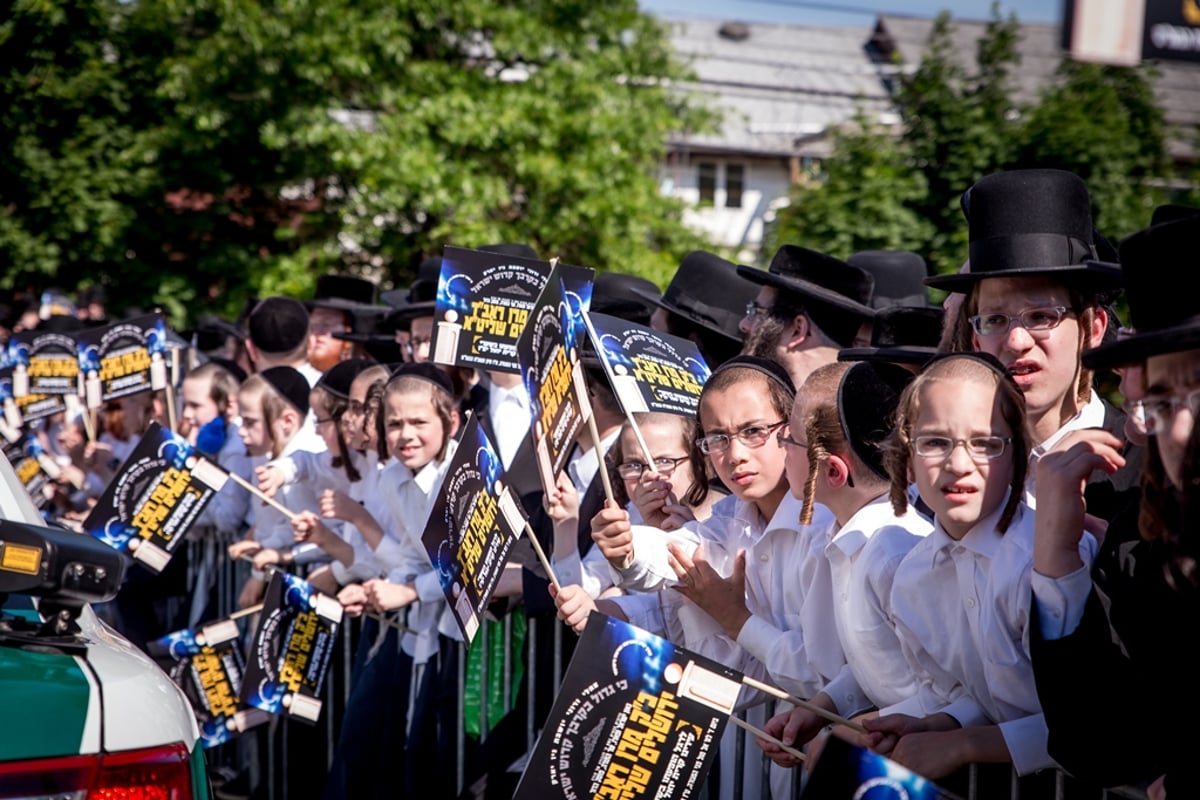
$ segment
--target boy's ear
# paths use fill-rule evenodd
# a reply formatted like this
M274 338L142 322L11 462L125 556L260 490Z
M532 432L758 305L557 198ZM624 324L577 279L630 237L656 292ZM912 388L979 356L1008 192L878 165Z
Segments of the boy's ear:
M457 409L453 409L450 414L450 425L449 436L452 438L457 436L460 427L461 421L460 413Z
M850 481L850 471L849 466L845 459L837 455L832 455L826 460L824 471L826 480L831 489L840 489Z

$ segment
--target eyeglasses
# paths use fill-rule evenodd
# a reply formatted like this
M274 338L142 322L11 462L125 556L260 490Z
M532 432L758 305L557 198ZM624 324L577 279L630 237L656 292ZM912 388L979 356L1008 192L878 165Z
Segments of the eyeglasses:
M622 479L639 479L645 470L649 469L649 465L642 462L625 462L617 465L617 472ZM654 459L654 471L665 476L671 475L679 464L690 458L686 455L677 458L663 457Z
M804 449L807 450L808 446L807 443L793 439L789 434L785 434L781 429L776 435L778 443L782 446L786 445Z
M1200 417L1200 389L1195 389L1183 395L1157 396L1145 398L1132 404L1134 409L1140 409L1145 421L1146 432L1151 435L1169 428L1172 424L1181 407L1186 406L1194 418Z
M323 335L329 335L335 332L348 332L348 328L345 324L340 325L334 324L320 323L310 324L310 334L318 336Z
M338 418L332 417L318 418L314 418L314 425L317 426L330 423L336 423Z
M765 444L772 433L787 423L785 419L772 424L752 424L745 427L733 434L739 441L748 447L757 448ZM724 452L729 449L731 442L731 436L727 434L715 434L695 440L702 453L707 455Z
M917 456L925 458L940 459L947 459L958 445L963 445L971 459L977 462L995 459L1003 455L1011 438L996 436L983 436L960 439L937 435L923 435L912 438L912 446Z
M1014 324L1018 324L1030 333L1044 332L1056 328L1067 314L1072 313L1069 309L1063 306L1036 307L1023 310L1016 315L997 313L973 316L968 318L975 333L982 336L991 336L1008 334Z
M755 301L751 301L746 305L744 318L755 318L766 315L774 309L774 306L763 306Z

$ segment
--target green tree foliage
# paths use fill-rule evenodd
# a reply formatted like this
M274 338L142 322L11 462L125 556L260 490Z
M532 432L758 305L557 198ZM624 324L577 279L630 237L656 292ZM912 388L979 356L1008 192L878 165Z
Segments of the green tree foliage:
M903 118L899 134L889 137L863 123L835 137L833 154L823 165L818 182L807 181L793 188L790 205L780 212L773 242L794 241L841 256L872 247L908 248L924 255L935 272L957 271L967 254L967 227L960 208L961 193L980 177L1003 169L1051 167L1074 171L1088 182L1097 226L1113 242L1148 223L1152 208L1165 200L1161 188L1170 171L1163 114L1154 97L1150 68L1117 68L1063 61L1055 81L1031 107L1022 107L1013 97L1012 75L1019 66L1018 44L1019 28L1014 18L1001 19L996 10L968 65L956 51L953 23L946 13L935 19L925 56L899 88L896 98ZM888 224L903 220L904 236Z
M1061 83L1047 90L1022 127L1019 163L1061 168L1077 173L1088 183L1096 227L1114 242L1149 224L1152 208L1166 200L1162 187L1171 170L1166 148L1166 123L1151 86L1152 68L1111 67L1065 60L1058 70Z
M67 130L72 138L42 159L49 164L85 157L75 139L86 139L89 170L70 170L87 209L106 201L111 221L100 249L99 209L72 227L91 263L121 294L171 306L177 319L206 304L232 313L250 293L305 292L325 270L349 271L405 286L420 260L448 243L469 246L501 241L527 241L546 257L557 255L571 263L636 272L661 280L697 240L680 224L681 207L658 192L657 171L671 129L704 126L705 115L667 90L684 73L672 59L664 31L629 0L599 4L557 0L509 5L476 0L287 0L265 6L253 0L75 0L93 27L83 36L73 21L48 27L47 3L9 2L15 21L31 30L3 43L18 54L0 74L6 97L22 101L31 126ZM18 163L0 187L0 259L11 263L7 281L21 280L31 264L69 286L84 275L59 253L64 236L10 194L9 186L24 183L33 169ZM94 95L117 97L93 112L105 136L122 140L104 150L56 108L57 97L44 91L23 99L33 75L68 71ZM50 177L46 192L63 192L65 177ZM45 149L46 131L33 127L32 142ZM103 193L86 185L107 170ZM84 52L66 64L66 44Z
M768 256L784 243L793 242L844 257L856 251L871 249L893 249L922 251L933 233L933 227L915 208L929 194L924 172L914 169L912 154L907 144L860 115L855 129L834 133L834 157L827 160L813 173L805 176L792 191L789 205L778 212L776 224L771 227L768 241L764 243L764 254Z

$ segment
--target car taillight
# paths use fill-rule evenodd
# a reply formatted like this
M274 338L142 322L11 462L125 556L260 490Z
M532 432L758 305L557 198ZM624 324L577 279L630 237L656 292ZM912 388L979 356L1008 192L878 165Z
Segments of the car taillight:
M182 743L155 748L84 756L76 756L0 763L0 800L193 800L188 750Z

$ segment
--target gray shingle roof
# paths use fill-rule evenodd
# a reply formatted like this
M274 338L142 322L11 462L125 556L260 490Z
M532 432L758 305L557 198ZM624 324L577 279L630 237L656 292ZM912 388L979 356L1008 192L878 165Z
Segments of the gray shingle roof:
M881 67L873 62L864 47L869 31L860 27L820 27L791 25L745 24L746 38L736 40L721 35L722 22L703 20L670 23L672 46L696 74L696 82L685 86L727 113L719 133L678 137L674 145L767 156L824 155L829 145L822 135L827 129L852 119L859 108L876 118L895 118L895 108L880 77Z

